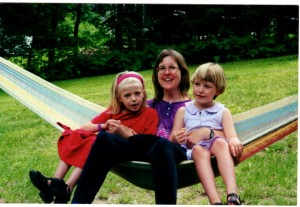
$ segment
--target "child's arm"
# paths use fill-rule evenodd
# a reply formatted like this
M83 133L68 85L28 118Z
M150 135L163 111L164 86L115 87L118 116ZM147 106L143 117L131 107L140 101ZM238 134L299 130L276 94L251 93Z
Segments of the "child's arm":
M111 133L118 135L126 139L131 136L135 135L137 133L134 130L126 126L121 124L122 123L111 123L108 128Z
M118 120L110 119L108 120L104 123L100 124L102 125L92 123L91 121L87 123L80 127L80 129L81 129L93 132L98 132L100 131L99 127L101 127L101 130L106 130L108 129L110 124L113 123L120 123L120 121Z
M190 148L191 148L199 142L203 140L211 138L210 137L211 132L210 128L206 127L203 127L195 129L188 133L188 137L186 141L187 147ZM225 137L223 131L217 130L213 130L214 134L214 136L218 136Z
M91 121L87 123L80 127L80 129L81 129L93 132L98 132L98 124L93 124Z
M223 129L224 134L229 144L230 149L231 153L234 157L238 157L241 155L243 148L243 146L237 135L236 131L234 127L234 122L230 112L227 108L225 108L223 113L223 117L222 121Z
M186 132L184 128L184 117L185 107L182 107L178 109L175 116L172 130L170 136L170 141L180 144L182 144L186 142L187 136Z
M187 134L188 137L186 141L186 144L188 148L191 148L199 142L201 141L210 139L210 136L211 132L210 128L205 127L201 127L193 130Z
M141 120L145 120L139 124L143 127L134 128L138 131L136 131L133 129L121 124L121 123L118 125L110 125L109 129L113 133L123 137L127 139L127 138L136 134L150 134L155 135L157 131L157 128L159 120L156 110L155 110L151 108L147 108L144 112L143 110L143 116L144 118L139 119Z
M145 113L147 118L145 119L144 128L142 133L145 134L149 134L156 135L159 122L159 118L156 110L152 108L147 108L144 113Z
M106 126L103 124L110 120L111 116L111 113L110 115L109 110L106 110L95 117L90 121L79 128L81 129L93 132L99 132L101 126L101 130L107 130L105 129L109 126L107 124ZM101 124L101 125L98 124L102 123Z

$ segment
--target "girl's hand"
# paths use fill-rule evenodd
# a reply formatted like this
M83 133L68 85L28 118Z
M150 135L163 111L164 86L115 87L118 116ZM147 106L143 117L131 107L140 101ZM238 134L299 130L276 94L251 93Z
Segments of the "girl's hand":
M210 138L210 129L205 127L206 128L199 128L192 131L188 133L186 143L187 147L190 149L199 142L205 140L206 140Z
M241 156L243 150L243 146L240 140L237 137L233 137L228 139L227 140L229 144L229 148L231 153L233 157L237 158Z
M117 124L115 125L121 124L121 121L120 120L110 119L108 120L107 120L106 124L110 125L111 124Z
M173 138L174 142L179 143L177 144L181 144L180 145L185 143L187 139L187 135L185 129L183 128L184 129L174 131L173 136Z
M109 126L109 131L114 134L118 135L126 139L129 137L137 134L134 130L126 126L125 126L118 122L112 122Z
M115 127L112 128L115 128L116 126L121 124L121 121L120 120L110 119L105 122L107 123L102 124L102 128L103 130L107 130L112 133L110 129L109 130L110 126L114 125Z
M119 134L117 133L121 130L120 127L121 129L121 125L120 121L114 120L109 120L105 123L109 126L107 127L109 132L115 134Z
M187 141L186 139L186 144L188 148L191 148L199 142L201 141L210 139L210 135L211 131L210 129L206 127L201 127L203 128L194 129L193 131L189 132L187 136L188 136ZM220 136L224 137L224 133L223 132L218 130L214 130L214 135L216 136Z

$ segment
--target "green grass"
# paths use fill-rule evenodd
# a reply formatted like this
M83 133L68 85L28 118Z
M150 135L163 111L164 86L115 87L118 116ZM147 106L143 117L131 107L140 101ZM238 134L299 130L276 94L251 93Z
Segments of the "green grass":
M57 153L57 139L60 134L57 130L5 93L0 90L0 167L1 171L0 178L0 203L42 203L36 190L30 182L28 174L29 169L36 169L51 177L55 170L59 159ZM236 172L239 192L245 205L297 205L297 156L298 152L297 141L297 131L248 159L236 167ZM298 93L298 56L286 56L267 59L233 62L223 64L228 82L228 86L224 94L216 100L226 104L233 114L245 111ZM134 186L116 175L110 172L94 203L135 204L154 204L154 193ZM106 106L108 103L111 84L114 75L55 82L54 84L93 102ZM178 190L178 204L204 205L209 203L201 185L196 185ZM145 76L148 97L153 97L153 90L151 80L151 69L140 73ZM225 197L224 186L221 177L216 177L217 184L224 201ZM192 66L190 70L192 74L197 66Z

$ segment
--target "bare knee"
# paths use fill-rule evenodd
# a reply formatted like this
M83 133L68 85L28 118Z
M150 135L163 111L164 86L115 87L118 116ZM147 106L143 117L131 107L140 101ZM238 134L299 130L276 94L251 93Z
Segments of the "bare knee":
M213 142L213 143L211 147L211 151L214 155L215 154L219 152L224 152L228 151L229 153L229 146L227 142L226 141L226 140L219 138L217 139Z
M211 155L210 151L205 148L201 146L194 146L192 153L192 156L193 160L204 159L206 159L211 157Z
M228 148L228 143L226 142L227 141L221 138L219 138L217 139L213 142L213 146L217 146L218 149L223 148Z

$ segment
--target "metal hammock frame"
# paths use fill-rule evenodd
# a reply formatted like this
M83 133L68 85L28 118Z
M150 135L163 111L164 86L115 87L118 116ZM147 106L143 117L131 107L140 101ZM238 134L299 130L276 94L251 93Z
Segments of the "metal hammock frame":
M0 88L16 99L42 118L62 132L62 128L55 123L60 122L69 126L73 129L79 128L82 125L101 112L105 110L105 108L88 101L50 83L12 63L0 57ZM244 146L244 149L240 159L235 162L236 165L289 134L297 130L298 126L298 95L294 95L283 99L233 116L236 130ZM151 164L144 162L131 161L119 164L112 169L113 172L136 186L146 189L154 190L154 183L150 172ZM178 177L178 188L186 187L200 182L199 181L194 165L193 161L184 161L178 165L177 169ZM212 158L212 165L216 176L219 175L216 164L216 160Z

